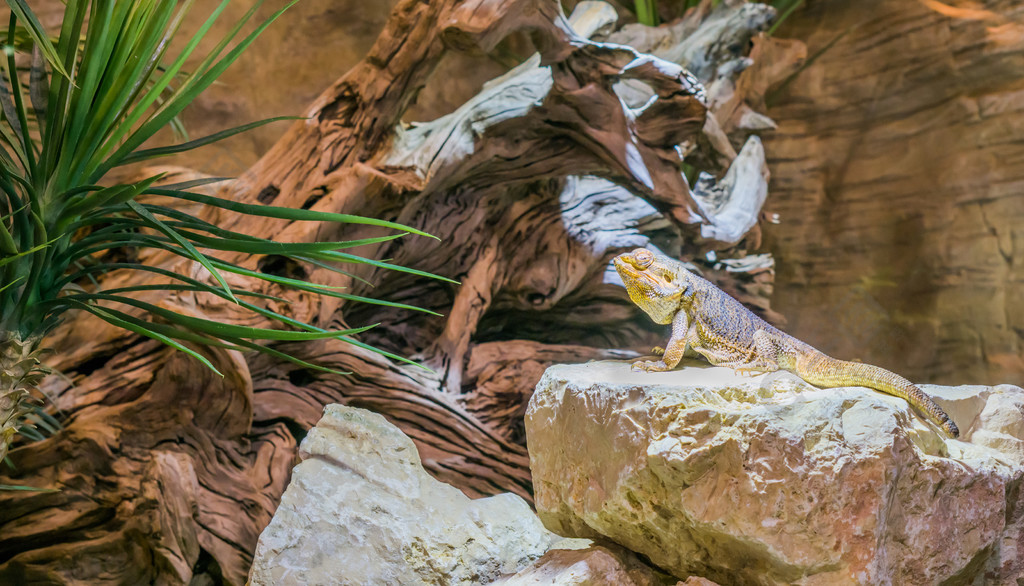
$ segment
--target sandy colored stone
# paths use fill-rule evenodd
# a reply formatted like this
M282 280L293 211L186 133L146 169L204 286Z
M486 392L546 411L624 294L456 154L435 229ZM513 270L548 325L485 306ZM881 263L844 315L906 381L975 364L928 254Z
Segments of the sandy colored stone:
M481 584L515 572L541 556L559 538L545 530L526 502L520 497L507 493L472 501L460 491L429 476L423 469L417 451L411 440L381 416L366 410L329 404L323 417L300 445L301 459L272 521L260 537L250 578L252 585L323 584Z
M965 583L983 575L991 583L1012 583L1024 574L1024 563L1016 554L1022 531L1017 501L1023 473L1020 449L1024 390L1013 386L925 387L961 426L963 441L947 439L911 411L905 401L863 388L815 389L786 371L750 378L705 363L685 362L680 370L663 373L631 372L628 362L604 362L549 367L532 398L526 420L537 509L547 527L565 536L606 537L649 558L653 563L681 578L693 574L730 584L841 584L860 583L929 584L951 579Z

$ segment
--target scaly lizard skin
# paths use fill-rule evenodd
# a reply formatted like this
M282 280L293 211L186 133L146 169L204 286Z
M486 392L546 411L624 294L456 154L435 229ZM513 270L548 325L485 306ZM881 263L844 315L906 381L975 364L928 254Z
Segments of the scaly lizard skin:
M905 399L953 438L959 435L957 426L942 409L910 381L880 367L835 359L770 325L711 283L689 271L678 261L642 248L616 256L613 262L625 285L631 299L658 324L672 324L672 333L661 360L635 362L633 368L648 371L667 371L679 364L687 345L708 359L711 364L732 368L741 373L759 373L786 370L799 376L809 383L820 387L863 386Z

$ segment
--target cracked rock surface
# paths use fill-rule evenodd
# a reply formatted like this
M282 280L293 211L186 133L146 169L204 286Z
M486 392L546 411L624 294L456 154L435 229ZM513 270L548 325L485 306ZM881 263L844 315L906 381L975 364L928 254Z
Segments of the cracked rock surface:
M538 512L548 528L564 536L605 537L647 557L654 564L680 578L697 575L728 584L837 584L1014 583L1024 575L1024 516L1020 492L1024 462L1024 389L1010 385L946 387L921 385L961 425L962 440L950 440L917 416L903 400L863 388L817 389L785 371L749 378L702 363L685 361L679 370L662 373L633 372L627 362L606 361L549 367L530 402L526 425Z
M366 410L328 404L323 417L300 446L301 463L297 467L274 518L259 538L250 579L252 585L323 584L482 584L519 571L544 554L560 538L545 529L524 499L509 493L473 500L452 486L439 482L424 471L414 442L381 416Z

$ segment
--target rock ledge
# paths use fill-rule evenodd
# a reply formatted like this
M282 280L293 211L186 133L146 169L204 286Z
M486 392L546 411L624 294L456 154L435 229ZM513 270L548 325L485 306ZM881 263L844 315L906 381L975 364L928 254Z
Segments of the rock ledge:
M730 370L692 362L670 373L631 372L629 362L605 362L549 367L531 400L526 422L538 512L547 527L562 535L586 537L604 536L638 553L680 578L696 574L724 583L778 584L911 583L965 582L981 576L990 583L1011 583L1024 574L1024 556L1017 553L1024 537L1024 516L1018 503L1024 466L1024 390L1010 385L957 387L922 386L960 425L964 441L947 439L911 411L905 401L863 388L816 389L786 371L750 378L737 376Z

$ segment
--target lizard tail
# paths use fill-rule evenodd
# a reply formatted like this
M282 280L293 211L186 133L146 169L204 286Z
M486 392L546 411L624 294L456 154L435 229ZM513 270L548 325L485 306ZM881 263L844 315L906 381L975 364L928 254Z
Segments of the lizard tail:
M845 386L865 386L906 400L911 405L923 413L953 438L958 438L959 429L942 408L920 389L908 380L894 373L879 367L868 364L838 360L819 352L815 353L804 360L797 360L795 372L809 383L826 388Z

